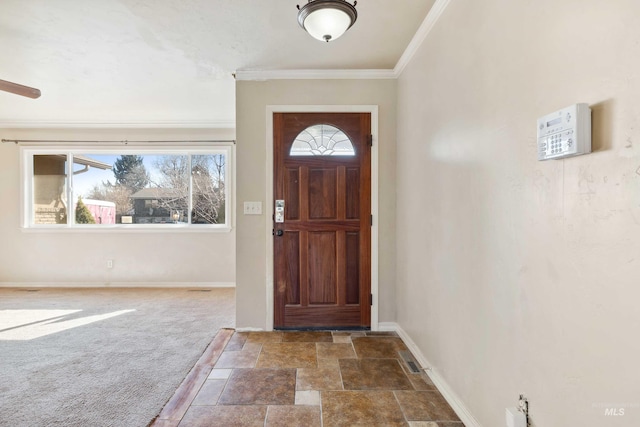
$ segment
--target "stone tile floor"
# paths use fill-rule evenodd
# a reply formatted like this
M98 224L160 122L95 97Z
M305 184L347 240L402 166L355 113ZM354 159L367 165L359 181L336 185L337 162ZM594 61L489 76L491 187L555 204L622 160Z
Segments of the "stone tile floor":
M398 351L409 351L396 333L364 332L230 332L216 357L210 357L210 365L196 365L189 377L200 376L201 381L192 381L192 388L175 394L184 410L165 410L152 425L156 427L252 426L302 426L306 427L361 426L465 427L424 372L413 373Z

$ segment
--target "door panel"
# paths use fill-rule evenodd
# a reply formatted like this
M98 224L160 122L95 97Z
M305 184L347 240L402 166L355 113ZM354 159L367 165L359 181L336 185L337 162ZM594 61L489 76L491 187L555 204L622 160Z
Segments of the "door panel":
M300 205L299 196L299 186L300 174L298 168L288 168L286 172L285 193L285 205L287 208L285 211L285 216L286 220L298 220L299 218Z
M336 233L331 231L325 231L321 232L308 232L308 272L309 304L335 304L337 300L336 277Z
M337 181L336 177L337 173L337 168L325 168L323 169L313 168L309 170L309 181L308 185L309 201L309 220L322 219L337 219L336 202L337 204L337 189L336 187Z
M299 287L300 279L300 265L299 261L300 245L300 232L286 232L283 237L285 241L284 243L286 252L286 267L285 274L286 272L285 280L293 286L287 286L286 304L300 304L300 291Z
M329 327L370 327L370 269L371 235L370 224L371 200L370 147L367 140L370 130L370 113L274 113L274 200L285 200L285 223L274 223L274 327L279 328ZM306 155L304 135L313 137ZM320 123L327 126L333 133L318 132ZM293 142L297 143L295 155L290 155ZM353 150L345 150L345 141L353 145Z
M360 205L359 201L360 195L360 172L358 168L348 168L346 172L346 219L359 219L360 213Z
M360 239L359 232L346 232L346 248L345 253L346 263L346 304L359 304L360 300L359 283L359 268L360 250L359 252Z

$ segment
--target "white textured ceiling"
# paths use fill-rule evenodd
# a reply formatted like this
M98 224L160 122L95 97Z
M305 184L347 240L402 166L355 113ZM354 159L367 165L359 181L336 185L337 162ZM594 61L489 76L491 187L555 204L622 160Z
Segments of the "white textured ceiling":
M342 38L330 43L322 43L310 37L298 26L296 5L307 0L0 0L0 79L40 88L43 97L33 100L0 91L0 125L34 125L82 123L164 124L233 127L235 119L235 91L232 73L238 70L355 69L393 69L435 0L362 0L357 3L358 21Z

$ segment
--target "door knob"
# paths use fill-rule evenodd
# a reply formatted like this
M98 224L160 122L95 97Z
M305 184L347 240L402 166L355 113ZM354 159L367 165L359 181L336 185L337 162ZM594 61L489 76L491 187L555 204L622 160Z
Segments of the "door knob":
M279 236L277 237L283 236L284 233L283 230L272 230L272 235Z

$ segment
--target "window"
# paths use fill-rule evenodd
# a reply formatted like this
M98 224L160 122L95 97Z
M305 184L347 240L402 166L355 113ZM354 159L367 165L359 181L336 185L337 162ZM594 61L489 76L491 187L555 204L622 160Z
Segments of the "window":
M23 149L23 161L26 181L24 226L34 228L104 228L109 226L119 228L178 228L191 227L201 229L230 228L229 176L230 147L217 147L213 149L195 148L191 150L157 149L139 149L133 150L117 148L106 150Z
M290 151L290 156L355 156L355 151L353 145L347 135L339 129L333 126L326 124L319 124L308 127L304 130L295 138Z

